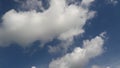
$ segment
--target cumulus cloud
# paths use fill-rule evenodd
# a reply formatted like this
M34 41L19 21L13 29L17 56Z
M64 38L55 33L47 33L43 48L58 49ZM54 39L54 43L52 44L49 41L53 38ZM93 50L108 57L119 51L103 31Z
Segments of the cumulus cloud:
M73 42L73 37L82 34L84 31L83 26L85 25L87 20L92 18L94 16L95 12L89 10L89 5L94 1L92 0L82 0L81 5L79 6L74 4L68 5L66 4L66 0L50 0L50 7L46 10L43 12L37 12L35 8L32 9L31 11L17 11L13 9L12 9L4 14L2 18L3 23L2 21L1 25L3 25L0 28L0 46L8 46L9 44L14 42L19 44L23 47L27 47L31 45L30 44L37 40L40 40L42 44L52 41L55 38L60 40L64 42L65 40L68 44L68 42L71 43ZM28 5L35 2L35 3L37 6L36 2L39 0L26 0L28 1L26 5ZM61 46L67 49L68 46L69 48L69 44L67 45ZM84 8L83 5L87 7L88 8ZM67 40L71 40L72 41L67 41ZM33 6L34 8L34 4Z
M37 9L39 9L43 8L42 3L41 1L37 0L26 0L26 2L22 4L22 6L28 9L31 9L28 11L17 11L14 9L12 9L5 13L2 18L2 22L0 28L0 45L1 47L8 46L12 43L16 43L23 47L29 47L30 45L31 44L37 40L39 40L43 45L48 42L53 41L53 39L57 39L61 41L61 43L56 45L57 46L49 46L49 52L55 52L62 49L66 51L67 51L68 47L73 44L74 40L73 40L75 35L76 36L83 34L85 32L83 28L88 20L94 17L95 13L95 11L91 11L89 8L91 4L94 0L82 0L80 4L80 5L73 4L67 5L66 0L50 0L49 3L50 4L49 8L45 10L42 12L38 12ZM83 41L83 47L75 47L75 49L70 53L68 53L62 57L56 59L50 62L49 67L50 68L80 68L84 67L85 64L89 62L89 60L93 58L102 54L104 50L103 49L104 39L102 38L105 33L103 33L99 36L96 36L96 37L90 40L87 40ZM18 1L20 2L20 0L15 0ZM35 68L34 65L33 68ZM71 0L73 1L75 0Z
M76 47L73 52L69 53L68 53L62 57L58 58L57 59L52 61L49 65L49 68L83 68L85 64L89 62L89 60L96 57L97 56L101 55L103 53L104 49L103 50L104 39L100 36L96 36L96 37L90 40L87 40L83 41L83 47ZM95 66L92 68L100 68L96 66Z

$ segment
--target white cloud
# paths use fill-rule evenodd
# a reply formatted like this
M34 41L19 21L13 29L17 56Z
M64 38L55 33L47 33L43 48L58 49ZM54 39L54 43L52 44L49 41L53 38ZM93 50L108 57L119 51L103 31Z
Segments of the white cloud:
M39 12L35 11L37 10L36 6L40 7L38 8L43 8L41 4L42 3L37 0L26 0L25 4L24 2L23 5L24 7L29 8L30 8L30 11L19 11L17 12L16 10L12 9L10 11L6 12L2 19L3 20L2 25L0 28L0 46L8 46L9 44L14 42L20 44L20 46L25 47L29 47L31 43L32 43L37 40L41 41L41 42L43 45L48 42L53 41L51 40L56 39L61 40L61 43L55 46L56 47L49 46L50 50L48 51L52 52L56 52L57 50L61 50L61 48L65 50L67 50L70 45L74 42L73 37L74 39L74 36L80 35L85 32L83 28L86 23L87 20L93 18L96 12L89 10L90 4L95 0L82 0L81 4L78 6L73 4L69 5L66 4L66 0L52 0L48 3L50 3L50 7L46 10L43 12ZM91 59L103 53L103 47L104 41L102 37L103 36L97 36L93 39L89 40L85 40L83 43L83 47L76 47L73 52L69 53L68 53L62 57L52 61L49 65L49 68L81 68ZM33 68L35 68L34 65ZM101 34L102 35L105 33Z
M86 23L87 20L92 18L93 17L95 12L94 11L90 11L89 8L90 3L94 1L92 0L84 0L82 1L80 6L75 5L73 4L68 6L67 4L66 6L66 0L51 0L49 9L48 9L43 12L36 12L36 10L26 11L19 11L17 12L16 10L12 9L10 11L6 12L4 16L2 17L3 23L2 21L2 26L0 28L0 46L6 46L13 42L15 42L19 44L23 47L31 46L28 44L30 44L37 40L40 40L42 43L43 44L47 42L52 41L52 39L56 38L62 41L72 40L70 43L73 42L73 38L74 36L82 34L84 31L83 27ZM69 46L70 45L65 45L61 47L63 47L67 49ZM89 7L85 8L82 6L83 4ZM30 0L30 3L32 3L34 4L33 0ZM39 0L34 0L36 5L36 1L38 1ZM29 2L27 3L29 4Z
M82 3L81 4L85 6L85 5L87 6L91 5L89 4L95 0L82 0Z
M32 66L32 68L36 68L36 66Z
M83 47L82 48L78 47L75 48L73 52L69 53L68 53L62 57L58 58L57 59L52 61L49 65L49 68L83 68L86 63L88 63L89 60L96 57L97 56L101 55L102 54L104 50L103 47L104 41L101 36L96 36L96 37L90 40L85 40L83 43ZM93 68L96 68L94 67L98 68L99 67L94 66Z

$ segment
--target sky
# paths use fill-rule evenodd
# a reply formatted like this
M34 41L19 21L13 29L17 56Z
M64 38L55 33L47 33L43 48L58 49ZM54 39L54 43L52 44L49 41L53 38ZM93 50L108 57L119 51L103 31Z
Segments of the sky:
M120 68L120 59L119 61L120 53L120 29L120 0L0 0L0 68Z

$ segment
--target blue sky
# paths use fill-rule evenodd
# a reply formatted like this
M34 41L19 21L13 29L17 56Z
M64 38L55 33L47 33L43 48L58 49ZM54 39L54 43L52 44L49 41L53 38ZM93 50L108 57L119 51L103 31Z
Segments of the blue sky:
M91 68L120 68L120 59L119 61L120 53L119 55L120 49L120 22L120 1L118 0L68 0L67 2L72 3L67 6L64 5L65 1L66 0L50 0L52 1L46 0L0 0L0 68L32 68L33 65L37 68ZM91 46L92 48L88 47ZM74 59L77 58L76 60Z

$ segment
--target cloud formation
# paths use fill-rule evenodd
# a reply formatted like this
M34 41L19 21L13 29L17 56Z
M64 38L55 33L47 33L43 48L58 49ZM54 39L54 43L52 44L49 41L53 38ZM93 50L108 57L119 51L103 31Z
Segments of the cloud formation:
M3 22L1 24L2 26L0 28L0 46L8 46L9 44L14 42L19 44L23 47L27 47L31 45L30 44L37 40L40 40L43 45L45 43L51 41L55 38L60 40L62 41L73 40L73 37L82 34L84 31L83 26L85 25L87 20L92 18L94 16L95 12L89 10L89 5L94 1L92 0L83 0L79 6L74 4L68 5L66 4L66 0L52 0L48 3L50 3L50 7L46 10L42 12L37 12L35 9L30 11L17 11L13 9L9 10L11 11L6 12L2 18ZM30 4L32 2L33 0L30 0ZM85 6L86 6L86 8L82 7ZM69 45L65 45L68 46L69 48Z
M62 49L66 51L73 43L74 41L74 36L77 36L82 34L85 32L83 28L88 20L94 17L95 13L95 11L91 11L89 8L92 2L94 2L94 0L82 0L80 4L80 5L73 4L67 5L66 0L50 0L50 7L42 12L39 12L35 9L39 9L43 8L40 1L38 0L26 0L26 2L22 5L26 8L30 9L30 11L17 11L14 9L12 9L4 14L2 18L2 21L0 29L0 46L3 47L8 46L12 43L16 43L23 47L30 47L30 43L31 44L37 40L39 40L43 45L49 42L54 40L52 39L57 39L61 41L61 43L56 45L57 46L49 46L49 52L55 52ZM90 40L87 40L83 41L83 47L75 47L75 49L70 53L68 53L62 57L56 59L50 62L49 67L50 68L83 68L86 63L88 63L90 59L94 58L102 54L104 50L103 49L104 39L102 38L104 33L103 32L100 36L96 36L96 37ZM20 0L15 0L18 1ZM40 8L37 8L38 7Z
M73 52L69 53L68 53L62 57L58 58L57 59L52 61L49 65L49 68L84 68L84 65L89 62L89 60L96 57L97 56L101 55L102 54L104 50L103 47L104 41L102 37L100 36L96 36L96 37L90 40L85 40L83 43L83 47L82 48L78 47L75 48ZM91 67L94 68L100 68L96 66L93 66L95 67Z

